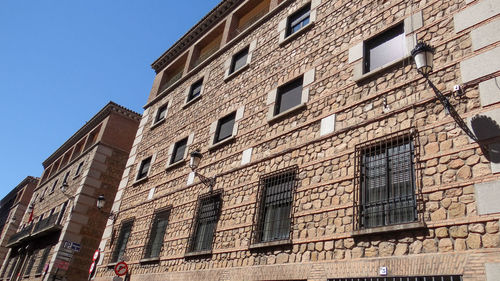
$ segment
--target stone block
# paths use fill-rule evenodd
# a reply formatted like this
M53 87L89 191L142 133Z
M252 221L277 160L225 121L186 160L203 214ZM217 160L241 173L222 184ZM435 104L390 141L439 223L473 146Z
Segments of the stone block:
M475 184L475 190L477 209L478 214L483 215L489 214L496 213L500 212L500 204L498 204L498 198L500 198L500 181L491 181L493 182L488 182Z
M462 83L466 83L479 78L495 72L500 71L500 60L498 59L500 56L500 46L492 49L485 52L479 54L460 63L461 77Z

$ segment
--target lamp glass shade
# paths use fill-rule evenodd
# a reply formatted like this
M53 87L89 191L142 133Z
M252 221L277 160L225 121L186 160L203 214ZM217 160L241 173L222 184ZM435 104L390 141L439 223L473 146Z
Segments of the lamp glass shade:
M63 182L61 186L61 188L62 192L66 192L69 186L67 182Z
M102 209L104 206L106 201L104 195L100 195L97 199L97 207L98 209Z
M419 42L412 51L411 54L416 64L417 70L422 74L425 76L432 72L433 68L433 62L434 48L427 44L422 42Z
M193 170L197 169L201 160L203 156L202 155L199 151L192 151L190 155L190 163L189 165L192 170Z

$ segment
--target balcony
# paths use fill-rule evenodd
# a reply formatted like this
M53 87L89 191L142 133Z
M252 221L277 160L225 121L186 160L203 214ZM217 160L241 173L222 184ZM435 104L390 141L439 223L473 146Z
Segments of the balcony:
M33 228L33 224L30 224L18 232L12 235L9 239L7 243L7 247L10 247L19 243L26 239L28 237L29 237Z
M33 237L44 235L44 234L61 229L61 225L59 223L59 214L61 213L55 213L50 216L46 218L39 221L34 227L32 234Z

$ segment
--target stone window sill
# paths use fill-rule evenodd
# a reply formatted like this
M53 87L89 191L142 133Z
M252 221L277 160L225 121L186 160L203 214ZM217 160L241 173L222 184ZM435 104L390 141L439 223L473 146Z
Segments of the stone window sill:
M197 100L201 99L202 95L201 94L197 96L190 100L185 102L185 103L182 107L183 109L186 108L197 101Z
M253 244L249 246L249 248L250 250L255 249L259 249L263 248L280 246L291 245L292 243L293 242L289 239L284 239L286 240L281 240L266 242L262 242Z
M146 176L140 179L136 179L132 184L133 185L137 185L144 182L148 180L148 176Z
M154 123L150 126L150 129L153 129L157 127L165 122L166 118L164 118Z
M248 61L247 63L237 70L231 73L226 77L224 78L224 82L226 82L230 80L248 68L249 68L250 63L249 65Z
M268 123L272 123L276 122L289 115L305 108L306 108L306 103L302 103L285 111L279 114L275 115L271 118L267 120Z
M281 47L285 45L310 29L314 26L314 22L312 21L306 25L302 27L302 28L294 33L287 36L283 41L279 42L279 46Z
M356 230L352 232L352 236L359 236L375 234L390 232L399 231L410 230L426 228L426 227L425 223L421 222L411 222L413 223L409 223L394 225L385 226L369 228L364 229Z
M369 72L365 73L358 77L354 77L353 80L357 83L359 83L366 79L381 73L382 72L404 61L409 59L409 58L408 54L399 59L397 59L384 65L377 68ZM363 64L363 62L364 58L363 57L361 64Z
M218 142L214 144L210 145L208 149L210 150L214 150L231 142L235 140L235 136L234 135L230 137Z
M182 160L179 160L176 162L168 164L165 168L167 170L169 170L182 165L185 162L184 159L180 159Z
M107 266L109 268L114 268L114 265L115 267L118 262L110 262L112 263L108 263Z
M159 257L153 257L149 258L144 258L139 261L139 263L143 264L148 263L157 263L161 260L160 259Z
M187 258L189 258L201 256L207 256L212 254L212 250L203 250L205 251L200 251L185 253L184 257Z

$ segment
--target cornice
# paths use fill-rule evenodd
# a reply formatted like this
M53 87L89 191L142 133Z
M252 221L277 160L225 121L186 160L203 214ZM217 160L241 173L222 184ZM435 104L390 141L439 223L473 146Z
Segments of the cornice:
M213 9L184 35L165 52L155 61L154 61L151 66L157 74L166 66L191 46L195 42L199 40L203 35L228 15L231 11L245 0L223 0Z
M41 164L46 168L54 161L59 157L73 145L89 132L93 129L102 121L113 112L121 115L133 120L140 122L141 118L141 114L135 112L111 101L105 106L95 115L83 126L75 133L61 146Z
M12 197L16 194L18 193L18 191L25 187L27 185L31 183L33 183L37 184L39 180L39 178L31 176L28 176L24 179L14 188L5 196L4 196L0 202L0 205L3 205L5 200Z

